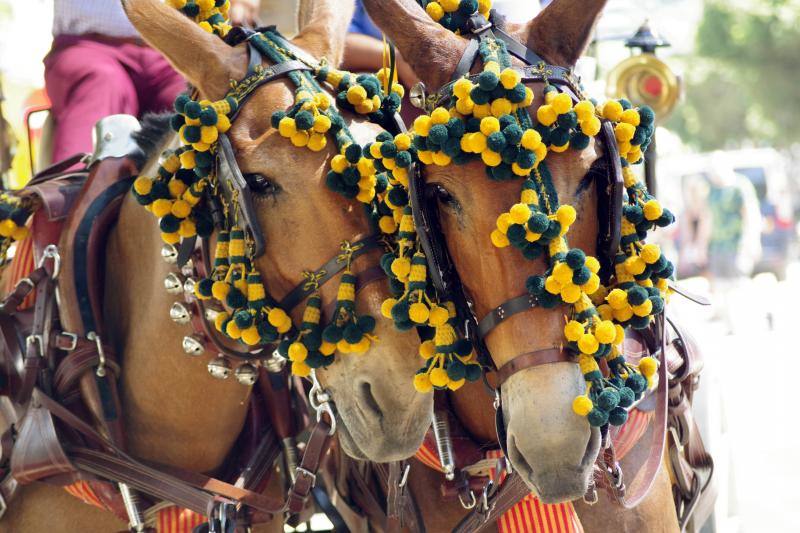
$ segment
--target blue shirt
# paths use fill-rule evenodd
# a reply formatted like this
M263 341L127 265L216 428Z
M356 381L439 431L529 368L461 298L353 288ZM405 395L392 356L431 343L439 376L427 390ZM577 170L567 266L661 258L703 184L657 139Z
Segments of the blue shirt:
M354 14L349 29L349 33L357 33L367 35L378 39L382 39L382 33L380 31L369 17L361 1L362 0L357 0Z

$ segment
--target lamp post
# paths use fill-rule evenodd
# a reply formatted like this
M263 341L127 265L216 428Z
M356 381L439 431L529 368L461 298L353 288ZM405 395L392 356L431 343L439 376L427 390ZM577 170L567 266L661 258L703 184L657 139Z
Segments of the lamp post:
M658 48L672 46L669 42L651 29L649 21L645 20L636 33L625 41L625 46L632 50L639 49L639 55L649 55L654 57ZM656 146L656 136L654 131L651 142L644 155L645 173L645 180L647 187L651 194L655 195L657 186L656 177L656 161L657 157ZM659 97L666 88L663 80L653 75L643 81L640 90L654 97Z

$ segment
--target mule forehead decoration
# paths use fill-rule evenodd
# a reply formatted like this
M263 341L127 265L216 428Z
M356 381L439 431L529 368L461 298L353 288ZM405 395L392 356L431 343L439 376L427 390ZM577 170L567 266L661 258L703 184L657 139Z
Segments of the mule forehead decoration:
M488 237L496 247L514 246L528 260L546 256L549 265L544 275L531 276L525 285L540 307L551 308L566 304L570 310L565 330L566 348L577 356L587 384L586 394L576 399L573 408L593 425L622 424L627 417L626 409L644 392L656 370L653 359L646 359L637 367L626 363L621 350L625 327L645 328L663 309L673 268L655 245L642 242L650 229L670 224L674 217L649 195L629 165L640 162L654 132L654 115L648 107L635 109L626 100L610 101L602 105L586 98L569 70L540 62L521 68L513 66L506 44L491 32L491 2L471 0L419 1L429 15L447 29L479 40L478 53L484 68L478 76L464 76L440 89L428 114L417 118L410 136L412 153L424 165L446 166L481 159L489 178L494 181L523 180L519 201L498 217L496 229ZM546 161L548 153L585 149L603 130L603 121L611 124L627 193L620 246L605 272L597 259L568 246L567 233L577 217L574 207L560 204ZM385 301L383 312L402 328L417 322L430 325L445 318L438 313L439 306L426 291L415 292L409 274L412 264L425 264L425 258L419 251L408 201L408 184L395 178L383 202L395 215L381 222L383 231L394 232L399 245L387 263L392 282L403 287L400 297ZM437 331L433 347L424 343L421 351L427 362L414 383L421 390L446 387L457 388L464 373L451 359L436 358L445 333ZM527 112L535 97L525 81L544 82L544 103L531 113ZM368 149L376 158L376 167L381 170L383 146L380 141ZM606 362L611 374L601 373L600 362Z

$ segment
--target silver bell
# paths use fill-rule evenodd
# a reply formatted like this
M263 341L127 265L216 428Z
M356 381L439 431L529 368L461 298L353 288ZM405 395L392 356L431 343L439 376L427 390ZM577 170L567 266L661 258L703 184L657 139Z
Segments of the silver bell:
M164 281L164 286L166 290L169 294L180 294L182 290L183 284L181 278L178 274L170 272L165 278Z
M226 379L230 376L231 370L230 362L224 356L220 356L208 362L207 368L212 377L219 379Z
M195 292L196 280L190 277L185 280L183 284L183 289L184 293L188 296L194 296Z
M169 264L176 264L178 256L178 251L173 245L169 244L165 244L162 246L161 253L162 259Z
M175 302L170 309L170 318L175 322L179 324L188 324L191 318L191 314L184 304L179 302Z
M426 88L423 82L418 82L412 86L409 92L409 100L413 106L419 109L425 109L426 101Z
M184 337L182 341L182 347L185 353L189 355L196 356L202 355L205 350L205 347L202 339L197 335L190 335Z
M282 356L275 350L270 358L262 360L262 363L269 373L277 373L281 372L285 365L287 360Z
M235 376L238 382L243 385L247 386L251 386L255 383L258 376L258 371L252 364L248 363L244 363L235 370Z
M194 274L194 268L192 259L187 259L186 263L181 267L181 273L185 276L190 276Z
M215 324L217 316L220 314L220 311L212 308L205 308L204 315L206 320Z

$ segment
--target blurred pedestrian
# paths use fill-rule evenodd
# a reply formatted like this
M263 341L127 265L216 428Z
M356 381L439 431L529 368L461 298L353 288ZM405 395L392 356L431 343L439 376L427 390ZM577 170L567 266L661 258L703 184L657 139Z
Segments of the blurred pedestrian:
M44 60L46 89L52 105L51 110L55 127L52 160L58 161L75 154L92 150L92 128L97 121L106 116L120 113L140 116L147 112L156 112L170 109L176 96L186 88L186 82L159 53L147 46L128 19L119 0L54 0L53 46ZM258 6L258 0L232 0L231 14L241 19L234 22L246 22L248 18L253 18Z

